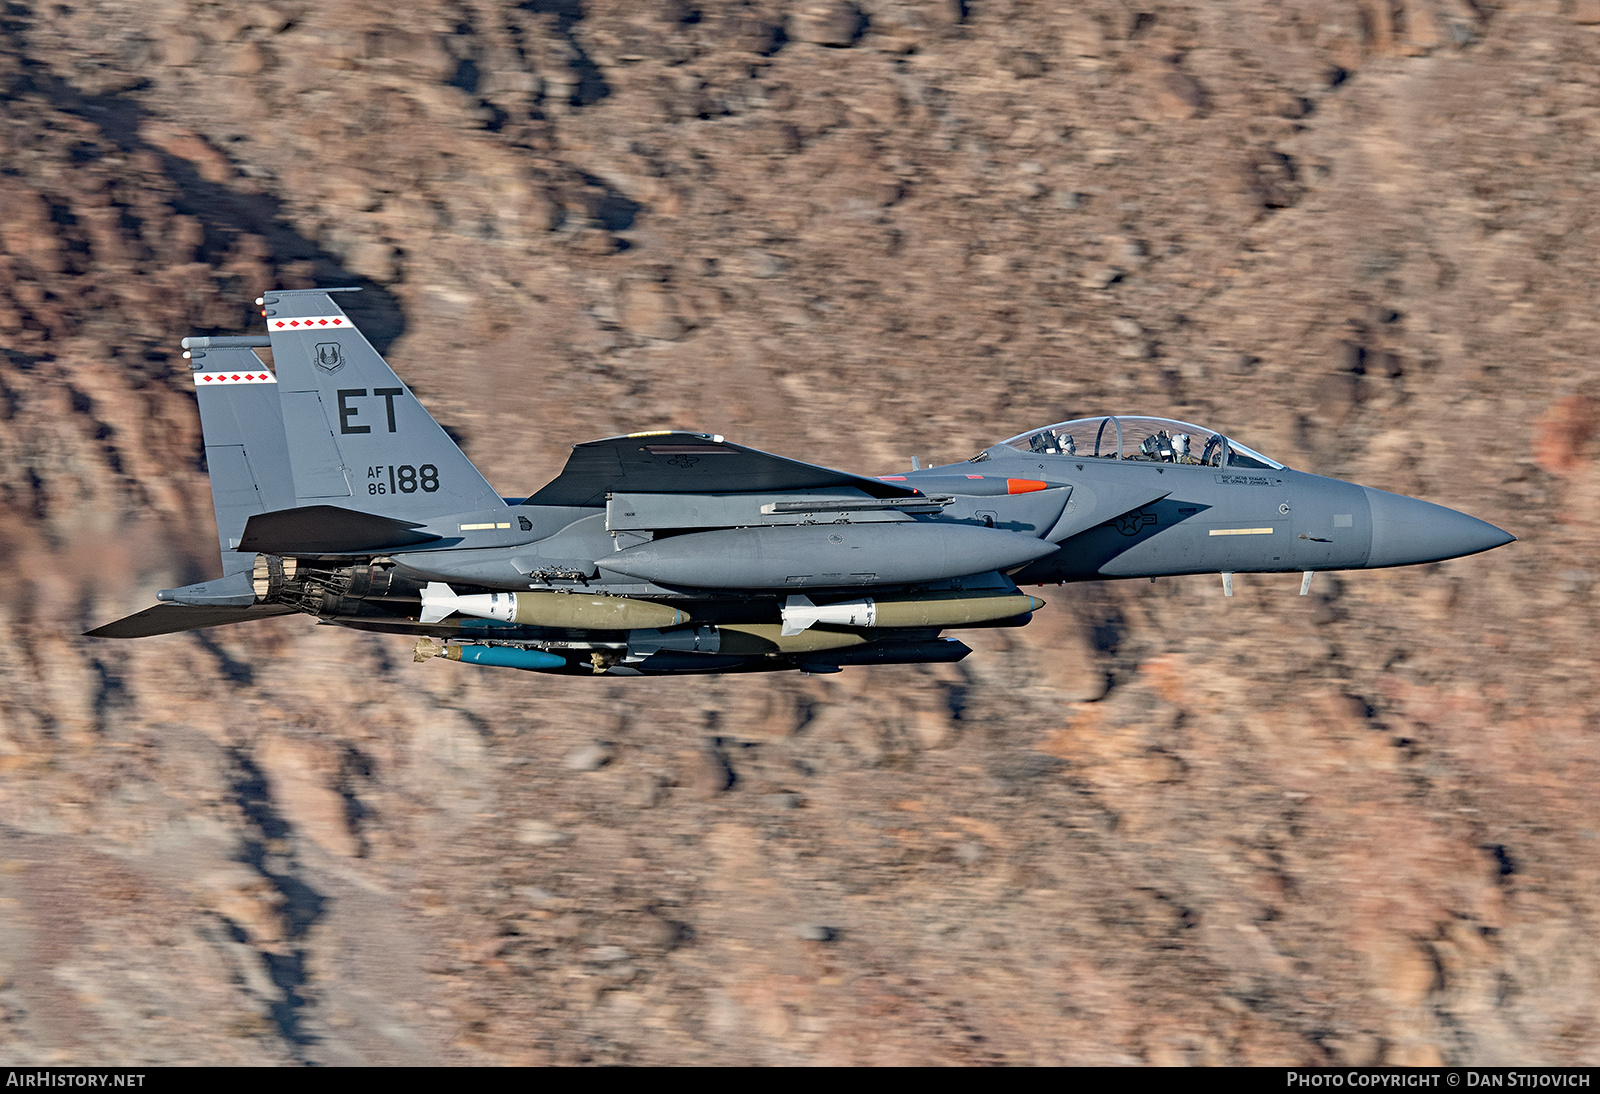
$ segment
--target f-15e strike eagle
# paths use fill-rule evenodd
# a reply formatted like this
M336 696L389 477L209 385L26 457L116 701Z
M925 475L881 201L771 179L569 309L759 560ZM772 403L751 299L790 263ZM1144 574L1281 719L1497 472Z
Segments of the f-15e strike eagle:
M1448 507L1292 470L1210 429L1161 418L1114 416L1067 421L1000 442L963 463L867 478L747 448L713 434L672 431L633 434L576 444L562 474L525 499L499 495L336 304L336 289L274 291L259 299L268 335L185 338L195 380L222 555L223 578L157 593L161 604L87 633L97 637L136 638L294 613L361 630L419 635L416 655L549 673L624 676L781 670L833 672L844 666L958 661L971 650L943 630L1024 625L1044 602L1018 587L1097 579L1221 572L1228 594L1234 572L1303 572L1302 594L1315 571L1417 564L1485 551L1515 537ZM253 351L271 348L271 369Z

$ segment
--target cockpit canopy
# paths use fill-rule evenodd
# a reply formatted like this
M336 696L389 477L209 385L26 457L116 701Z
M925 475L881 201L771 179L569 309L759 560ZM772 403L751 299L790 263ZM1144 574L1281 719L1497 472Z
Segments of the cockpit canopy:
M1022 451L1041 454L1182 464L1199 466L1280 469L1284 466L1212 430L1172 419L1137 416L1109 416L1077 419L1037 429L999 443Z

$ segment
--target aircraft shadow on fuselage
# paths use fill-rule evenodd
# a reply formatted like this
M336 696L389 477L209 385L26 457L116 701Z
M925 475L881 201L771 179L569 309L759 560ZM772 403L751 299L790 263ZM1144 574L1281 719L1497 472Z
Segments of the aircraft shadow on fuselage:
M941 523L993 529L1035 536L1040 535L1049 528L1041 529L1038 523L1022 520L999 520L997 512L981 510L972 516L963 518L951 519L947 517Z
M1114 559L1165 533L1177 530L1181 525L1200 517L1213 507L1207 504L1168 497L1126 513L1064 541L1060 552L1031 564L1013 577L1018 582L1052 582L1105 578L1101 570ZM1207 542L1200 537L1168 536L1169 550L1162 552L1162 557L1172 556L1171 561L1191 572L1209 572L1202 554Z

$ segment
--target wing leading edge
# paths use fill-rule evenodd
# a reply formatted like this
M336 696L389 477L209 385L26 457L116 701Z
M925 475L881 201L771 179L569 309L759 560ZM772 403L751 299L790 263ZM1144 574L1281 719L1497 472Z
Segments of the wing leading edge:
M607 438L575 445L563 472L522 504L603 507L608 493L745 493L850 487L876 498L917 497L918 490L794 460L732 443L714 435L683 432L661 432Z

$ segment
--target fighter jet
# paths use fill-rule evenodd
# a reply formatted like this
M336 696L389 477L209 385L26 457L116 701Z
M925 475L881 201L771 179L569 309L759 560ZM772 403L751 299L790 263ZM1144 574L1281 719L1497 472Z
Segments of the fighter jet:
M958 661L972 651L945 630L1025 625L1044 602L1020 587L1103 579L1220 573L1228 596L1234 573L1302 572L1302 595L1317 571L1423 564L1484 551L1515 538L1482 520L1427 502L1290 469L1213 429L1158 417L1111 415L1065 421L998 442L965 462L869 478L760 451L707 432L642 432L576 444L562 473L528 497L504 497L489 484L336 303L340 289L274 291L258 299L267 335L187 337L221 546L222 578L157 593L158 605L87 633L104 638L144 637L301 612L352 629L419 636L415 656L559 674L630 676L787 670L824 673L861 665Z

